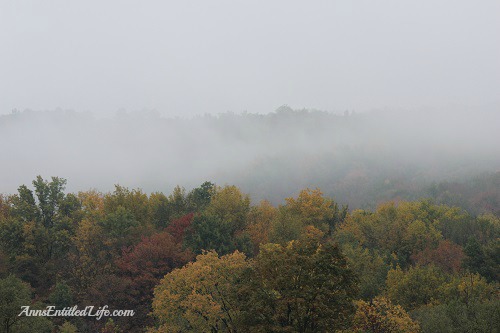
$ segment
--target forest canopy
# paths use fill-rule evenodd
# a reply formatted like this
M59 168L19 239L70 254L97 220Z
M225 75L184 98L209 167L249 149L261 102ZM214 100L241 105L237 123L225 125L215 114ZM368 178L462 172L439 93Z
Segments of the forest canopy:
M280 206L266 201L256 202L234 185L219 186L211 182L205 182L189 191L178 185L169 195L159 192L147 194L141 190L116 185L114 192L101 193L95 190L66 193L66 179L56 177L47 180L39 176L29 186L21 185L15 194L0 196L0 314L4 332L145 332L379 332L463 332L463 327L472 332L490 332L500 324L499 306L500 252L500 217L492 213L473 215L461 207L438 204L429 199L382 203L374 210L351 209L324 194L319 188L301 190L297 196L285 198ZM114 309L134 309L134 317L114 317L99 321L92 318L68 318L18 317L16 309L21 304L40 309L52 304L60 309L74 305L108 306Z

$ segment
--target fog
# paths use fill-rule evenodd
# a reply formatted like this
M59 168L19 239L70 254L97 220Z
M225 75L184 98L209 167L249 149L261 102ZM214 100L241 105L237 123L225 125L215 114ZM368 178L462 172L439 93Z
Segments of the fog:
M0 0L0 114L8 114L13 109L71 109L109 116L122 108L129 111L154 110L165 116L190 116L207 113L234 112L267 113L284 104L299 108L314 108L330 111L349 109L361 112L379 108L403 109L428 107L453 109L455 105L473 108L493 104L500 105L500 43L498 38L500 2L491 0L477 2L464 0L420 1L383 0L379 1L178 1L102 1L30 0L16 1Z
M239 185L244 192L250 193L253 200L267 199L277 203L306 187L321 187L326 194L357 208L381 200L398 198L409 199L422 195L422 190L436 182L449 181L463 181L485 172L500 172L500 115L496 108L477 110L460 109L448 110L421 109L417 110L381 110L365 113L345 112L340 114L310 110L294 110L286 105L266 115L226 113L193 117L188 119L164 117L154 112L121 113L109 118L100 118L88 113L61 110L16 112L0 117L0 149L3 153L0 168L0 193L15 193L18 185L29 184L37 175L68 178L68 191L74 192L94 188L101 191L113 191L114 183L148 192L161 191L168 194L176 184L191 190L205 181ZM493 201L500 195L499 188L493 188Z
M478 2L450 0L436 1L188 1L5 1L0 2L0 193L15 193L18 185L29 184L38 175L68 178L68 192L93 188L110 192L117 183L131 188L169 192L176 185L192 188L207 180L240 186L256 200L265 198L277 203L305 187L321 187L326 193L359 208L371 201L423 196L435 182L462 181L482 174L500 172L500 40L499 1L491 0ZM499 201L499 189L491 193Z

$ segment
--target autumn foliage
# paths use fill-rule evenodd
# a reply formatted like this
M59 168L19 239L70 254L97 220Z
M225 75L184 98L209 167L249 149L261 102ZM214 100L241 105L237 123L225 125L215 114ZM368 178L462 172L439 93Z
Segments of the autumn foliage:
M492 213L474 216L460 208L436 204L429 200L389 202L381 203L376 210L353 210L326 196L317 188L298 191L296 197L286 198L280 206L266 201L253 205L249 196L233 185L220 186L207 182L189 192L178 185L169 195L116 186L114 192L104 193L92 190L75 194L64 192L66 180L54 177L49 180L37 177L30 187L22 185L14 195L0 195L0 320L4 325L0 332L131 332L335 332L339 333L384 332L492 332L500 326L498 285L500 273L500 218ZM22 303L41 308L49 305L108 306L112 309L133 309L137 313L132 317L114 317L99 321L87 318L37 318L19 317L14 307Z

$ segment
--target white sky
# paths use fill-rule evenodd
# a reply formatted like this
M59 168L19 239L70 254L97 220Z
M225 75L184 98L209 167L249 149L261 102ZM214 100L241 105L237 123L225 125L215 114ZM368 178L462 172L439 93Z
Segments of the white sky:
M57 107L113 115L120 107L128 110L155 109L163 114L179 116L230 111L268 113L285 103L295 108L307 107L333 111L348 109L360 111L376 108L408 108L424 106L439 107L453 105L471 106L489 104L500 105L500 0L432 0L259 1L255 0L141 1L0 0L0 114L10 113L12 109L53 109Z

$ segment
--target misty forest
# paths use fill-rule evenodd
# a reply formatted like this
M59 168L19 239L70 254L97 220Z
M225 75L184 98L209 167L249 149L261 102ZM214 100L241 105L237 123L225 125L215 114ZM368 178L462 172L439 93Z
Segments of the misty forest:
M4 165L22 160L42 171L61 170L60 176L31 175L21 164L13 174L2 174L2 182L11 192L0 195L0 313L3 332L429 332L497 332L500 322L498 285L500 277L500 165L493 112L476 113L473 119L457 112L454 117L430 111L404 114L382 111L358 114L349 110L341 114L281 107L268 115L227 113L182 119L161 117L153 112L139 114L120 112L115 117L102 119L74 111L16 112L0 117L2 151L17 158L3 161ZM89 317L18 317L22 305L42 309L51 304L58 308L108 305L112 309L134 309L135 316L96 319ZM20 182L15 190L12 181Z
M0 0L0 333L500 333L500 0L431 0L271 0L192 0L186 1L136 0Z

